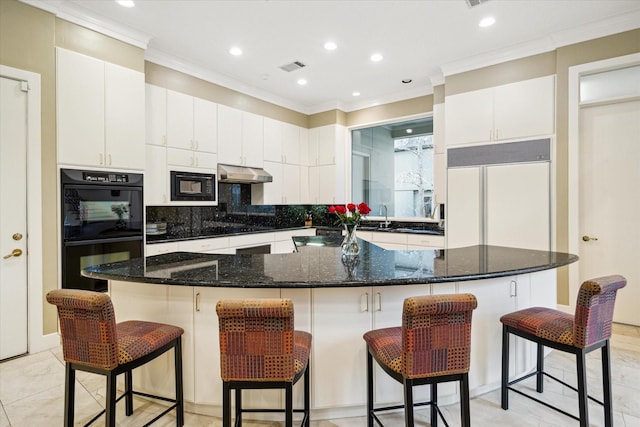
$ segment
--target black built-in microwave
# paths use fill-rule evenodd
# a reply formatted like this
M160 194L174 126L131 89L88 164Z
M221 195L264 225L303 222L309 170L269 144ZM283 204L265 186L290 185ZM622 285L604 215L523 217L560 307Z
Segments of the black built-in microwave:
M171 195L171 201L210 201L212 202L216 200L216 174L196 173L192 172L170 171Z

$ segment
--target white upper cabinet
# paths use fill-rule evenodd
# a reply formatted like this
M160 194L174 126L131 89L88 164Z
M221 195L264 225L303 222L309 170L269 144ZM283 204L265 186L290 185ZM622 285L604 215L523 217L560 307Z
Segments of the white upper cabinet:
M252 113L242 112L242 155L243 165L263 168L264 152L264 117Z
M308 133L308 164L312 166L329 165L336 164L336 150L343 146L344 136L340 133L344 131L344 128L337 125L328 125L310 129Z
M144 74L122 67L108 63L105 63L105 150L107 165L130 169L143 169L145 165L145 91Z
M145 92L146 102L145 108L146 130L146 143L151 145L166 146L167 111L167 89L158 86L146 84Z
M299 165L300 163L301 142L300 135L300 129L298 126L287 123L282 123L282 153L283 163Z
M112 64L81 54L57 48L57 135L58 163L81 166L132 169L144 170L145 110L144 74L133 70Z
M283 124L282 122L269 118L264 117L264 160L274 162L282 162L282 152Z
M167 90L167 146L175 148L186 149L193 149L193 97L188 95L170 90Z
M445 98L445 124L446 144L451 145L503 140L553 134L555 130L555 76L546 76L538 78L449 96Z
M301 132L303 137L306 136L301 128L295 125L264 117L264 160L269 161L300 165L304 163L301 159L301 143L306 139L301 139Z
M167 90L167 147L192 150L211 153L217 152L217 128L218 124L217 111L218 107L215 103L171 90Z
M242 111L222 105L218 105L218 146L219 162L224 164L241 165L243 153L242 146Z
M218 124L217 113L218 105L210 101L194 97L193 102L194 119L193 124L194 149L201 152L212 153L216 153L218 144L217 141L217 130Z
M146 144L146 165L144 179L144 199L146 205L165 205L169 203L169 174L167 170L167 150L165 147L151 144Z
M264 147L263 146L263 117L255 114L228 107L223 105L218 105L218 159L219 163L245 166L262 167Z

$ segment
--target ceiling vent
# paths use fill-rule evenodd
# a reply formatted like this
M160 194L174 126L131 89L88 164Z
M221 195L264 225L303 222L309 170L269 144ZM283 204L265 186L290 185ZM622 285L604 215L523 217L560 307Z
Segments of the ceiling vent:
M489 0L465 0L469 7L474 7L479 5L488 1Z
M305 64L299 61L295 61L291 63L278 67L284 71L289 72L302 68L306 66Z

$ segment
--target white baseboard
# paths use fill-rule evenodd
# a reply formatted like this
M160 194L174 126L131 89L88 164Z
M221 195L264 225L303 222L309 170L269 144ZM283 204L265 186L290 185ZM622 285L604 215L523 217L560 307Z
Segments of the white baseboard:
M60 337L57 331L54 333L40 336L30 340L29 347L29 353L36 353L55 348L61 346Z

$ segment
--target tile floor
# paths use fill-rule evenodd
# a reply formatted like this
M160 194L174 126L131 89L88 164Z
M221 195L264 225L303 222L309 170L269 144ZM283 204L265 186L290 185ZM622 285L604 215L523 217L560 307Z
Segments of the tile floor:
M61 426L63 421L64 383L64 366L59 348L0 363L0 427L38 427ZM612 340L612 369L614 404L614 426L619 427L640 427L640 328L616 324ZM507 412L500 408L500 395L498 390L473 398L471 402L471 418L473 427L514 426L522 427L535 426L577 426L578 422L510 392L510 408ZM100 411L104 400L104 380L99 376L78 372L76 387L76 425L82 425L96 413ZM122 402L118 404L118 426L139 426L158 413L159 405L136 397L134 413L130 418L125 416ZM546 368L555 375L575 385L574 357L554 350L546 359ZM572 413L577 413L577 401L573 392L548 381L543 395L545 399L561 406ZM589 354L587 362L589 391L595 396L601 396L600 351ZM312 420L311 427L353 427L366 426L366 419L362 417L327 420ZM185 413L185 427L216 427L222 425L219 418ZM452 426L459 426L459 405L444 407L445 416ZM604 426L601 407L590 403L591 426ZM387 426L400 426L404 423L401 414L392 414L382 417ZM416 426L429 426L429 409L417 411ZM277 422L245 422L246 427L274 427L284 425ZM175 426L175 419L172 413L154 424L160 426ZM535 379L531 378L523 383L522 387L533 390ZM105 424L103 417L93 425L100 426Z

